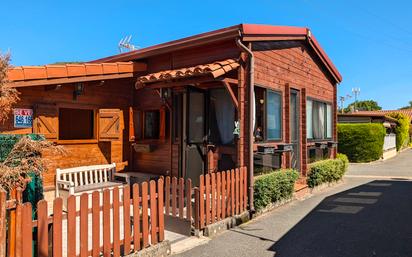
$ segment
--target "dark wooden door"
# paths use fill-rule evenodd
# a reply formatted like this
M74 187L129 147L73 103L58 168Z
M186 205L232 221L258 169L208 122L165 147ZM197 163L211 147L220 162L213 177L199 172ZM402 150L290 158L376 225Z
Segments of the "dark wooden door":
M300 149L300 114L299 116L300 108L300 96L299 91L291 89L290 94L290 128L291 142L293 150L292 149L291 156L291 167L300 171L300 154L301 156Z
M199 176L203 174L205 169L205 153L204 144L206 137L206 121L205 100L206 102L205 92L192 89L188 89L185 106L186 111L185 124L185 138L184 142L185 160L185 178L190 178L195 186L199 185Z

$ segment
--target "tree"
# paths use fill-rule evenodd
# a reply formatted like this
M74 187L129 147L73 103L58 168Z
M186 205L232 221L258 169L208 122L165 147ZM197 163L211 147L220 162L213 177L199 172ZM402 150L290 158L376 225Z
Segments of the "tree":
M344 110L344 112L351 112L352 110L369 111L381 110L382 109L378 104L376 101L372 100L362 100L364 101L360 101L354 102L348 105Z
M405 109L411 109L412 107L412 101L409 101L409 105L407 106L401 107L400 110Z
M15 89L7 86L8 82L7 76L7 72L10 67L10 55L6 54L4 55L0 53L0 122L3 123L8 119L10 114L12 110L12 106L19 100L19 92Z

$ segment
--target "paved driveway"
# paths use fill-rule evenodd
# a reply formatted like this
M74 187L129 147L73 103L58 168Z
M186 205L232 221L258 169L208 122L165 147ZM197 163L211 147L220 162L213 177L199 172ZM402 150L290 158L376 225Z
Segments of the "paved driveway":
M333 257L338 256L412 256L412 180L408 180L402 177L412 177L412 151L407 151L388 161L364 165L351 165L348 175L341 184L333 188L326 189L304 200L291 203L235 229L223 233L206 244L199 246L177 256L292 256L298 257L313 256Z
M387 177L392 177L405 178L412 179L412 150L408 149L400 153L395 157L392 158L385 161L378 161L368 164L350 164L350 168L346 175L351 176L369 176L380 177L378 176Z

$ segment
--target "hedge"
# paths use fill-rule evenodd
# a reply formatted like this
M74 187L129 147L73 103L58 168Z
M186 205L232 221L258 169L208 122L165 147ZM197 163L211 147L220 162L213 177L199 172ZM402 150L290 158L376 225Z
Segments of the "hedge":
M331 159L319 161L311 164L309 170L307 178L307 183L310 188L313 188L324 183L329 183L337 181L341 179L347 170L349 162L347 156L343 154L338 154L336 159Z
M294 185L300 174L296 170L290 169L282 169L268 174L262 175L255 178L254 187L254 205L256 210L260 210L272 203L274 203L280 200L287 199L291 198L294 191Z
M403 148L408 146L410 138L409 139L410 135L409 133L410 129L410 122L411 122L410 118L406 115L402 113L391 113L387 115L389 116L396 119L398 123L395 129L396 137L396 145L397 151L401 150Z
M384 139L386 131L382 124L372 123L361 123L357 124L338 124L338 152L347 155L347 156L351 162L368 162L380 159L383 154L383 149Z

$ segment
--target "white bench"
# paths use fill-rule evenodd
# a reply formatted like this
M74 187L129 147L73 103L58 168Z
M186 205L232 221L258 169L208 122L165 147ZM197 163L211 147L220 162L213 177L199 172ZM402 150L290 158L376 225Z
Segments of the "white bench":
M93 191L97 191L101 192L105 189L111 189L115 187L122 187L124 183L114 180L114 176L116 171L116 165L114 162L113 164L99 165L86 166L63 169L56 169L56 197L62 197L64 200L64 204L66 206L67 198L71 195L79 196L84 193L92 193Z

